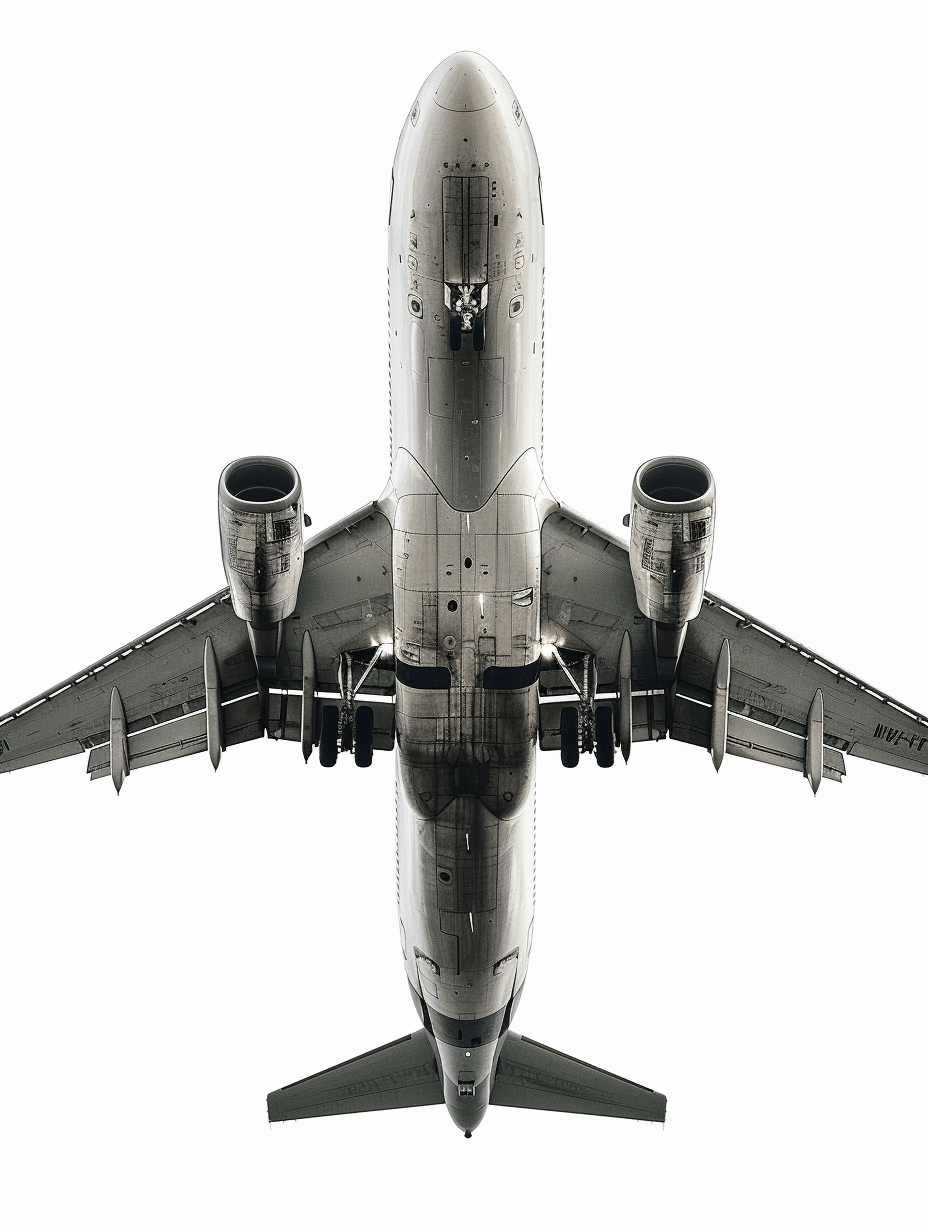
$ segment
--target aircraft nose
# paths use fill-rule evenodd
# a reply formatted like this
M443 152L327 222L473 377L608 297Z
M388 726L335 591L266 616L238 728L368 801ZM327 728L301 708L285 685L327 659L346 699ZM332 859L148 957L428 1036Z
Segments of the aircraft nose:
M494 66L478 53L462 51L447 58L439 68L443 71L434 95L434 101L444 109L459 112L470 112L486 109L495 103L497 95L493 80L500 75Z

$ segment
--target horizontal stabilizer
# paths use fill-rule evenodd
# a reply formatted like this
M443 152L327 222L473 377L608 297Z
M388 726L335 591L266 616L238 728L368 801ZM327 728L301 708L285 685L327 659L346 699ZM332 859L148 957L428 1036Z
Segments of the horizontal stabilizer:
M292 1119L440 1104L444 1102L443 1089L434 1055L425 1028L415 1033L270 1093L267 1097L268 1119L272 1122Z
M501 1052L489 1103L496 1105L664 1122L666 1109L666 1096L559 1052L510 1030Z

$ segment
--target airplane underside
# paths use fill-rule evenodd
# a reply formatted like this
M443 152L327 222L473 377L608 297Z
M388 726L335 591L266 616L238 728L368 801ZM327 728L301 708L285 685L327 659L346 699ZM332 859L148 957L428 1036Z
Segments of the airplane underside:
M109 778L118 792L135 770L204 751L214 767L238 743L266 737L294 742L325 769L349 754L363 769L377 752L396 751L397 910L405 971L420 1029L268 1095L270 1121L443 1103L468 1137L492 1104L663 1122L665 1096L512 1031L532 948L535 895L535 757L557 751L566 770L588 753L607 771L639 741L683 741L707 750L717 771L728 754L799 773L814 791L844 776L846 754L923 774L928 770L928 719L706 589L715 527L715 482L704 463L679 456L650 459L633 474L627 543L555 500L544 482L542 443L544 221L538 160L525 117L505 78L485 58L463 51L440 63L422 86L404 125L394 162L389 209L391 472L383 495L305 541L301 479L289 461L267 456L236 459L220 475L218 503L225 588L0 717L0 774L83 752L91 780Z
M423 85L397 147L391 198L389 251L393 446L392 478L378 506L392 527L397 769L397 870L401 943L412 998L423 1026L416 1034L274 1093L267 1098L270 1119L444 1102L455 1124L469 1136L492 1103L663 1121L665 1097L514 1034L509 1026L526 978L534 912L535 769L540 669L541 525L555 505L543 481L540 457L543 243L539 169L528 127L505 79L482 57L461 52L440 64Z

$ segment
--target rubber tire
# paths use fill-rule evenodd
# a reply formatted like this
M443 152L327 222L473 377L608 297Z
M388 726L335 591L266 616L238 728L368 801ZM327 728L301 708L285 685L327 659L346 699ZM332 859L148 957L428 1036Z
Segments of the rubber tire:
M567 768L575 768L579 761L579 713L575 707L563 707L561 711L560 722L561 748L560 753L562 765Z
M596 760L599 767L608 768L614 766L615 756L615 738L613 724L613 711L611 706L601 705L596 708L594 718L594 731Z
M373 752L374 718L372 707L366 706L360 706L355 710L354 727L354 756L355 764L359 767L366 768L372 764Z
M485 313L481 312L477 316L474 323L473 338L473 348L475 352L483 351L485 344Z
M322 717L319 747L319 757L320 765L327 767L333 767L336 763L338 752L339 722L339 709L335 706L323 706L322 711Z
M461 350L462 328L461 314L452 311L450 322L450 346L453 351Z

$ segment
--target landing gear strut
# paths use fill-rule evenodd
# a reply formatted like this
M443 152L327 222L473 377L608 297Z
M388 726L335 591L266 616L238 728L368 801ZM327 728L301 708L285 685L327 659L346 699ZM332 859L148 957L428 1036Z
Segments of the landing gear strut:
M355 705L355 699L365 681L383 654L385 647L379 646L356 681L354 677L355 664L351 653L342 653L339 664L338 681L341 698L341 705L323 705L320 738L320 764L326 767L334 767L339 752L353 752L356 765L363 768L372 765L374 733L374 714L371 706Z
M595 657L590 653L583 654L580 664L570 665L583 667L578 680L555 645L550 646L559 667L578 696L578 704L563 707L560 715L561 761L566 768L577 767L580 753L596 752L598 765L606 767L614 763L614 736L612 732L612 706L599 706L594 708L597 680Z

